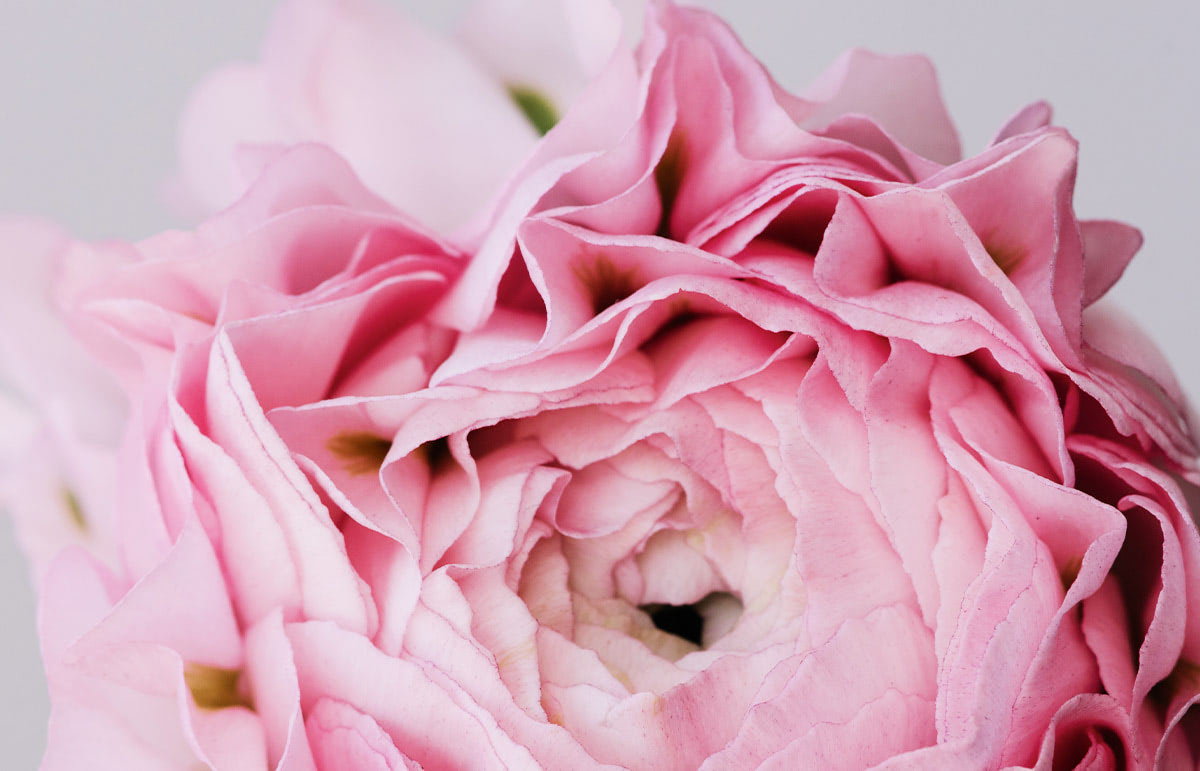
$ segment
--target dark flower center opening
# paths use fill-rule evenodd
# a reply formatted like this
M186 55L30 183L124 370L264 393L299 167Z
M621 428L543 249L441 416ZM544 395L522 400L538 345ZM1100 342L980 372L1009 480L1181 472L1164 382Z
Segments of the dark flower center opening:
M643 610L649 614L655 626L660 630L682 638L697 645L701 645L704 623L704 619L694 604L688 605L671 605L659 604L642 606Z
M705 631L709 621L715 622L712 632L719 638L733 625L729 621L735 621L741 613L741 602L736 596L725 592L713 592L694 603L683 605L652 603L639 606L640 610L646 612L657 629L685 640L701 647L705 647ZM736 609L736 614L730 617L728 613L723 614L725 623L713 616L724 605L727 611L731 603Z

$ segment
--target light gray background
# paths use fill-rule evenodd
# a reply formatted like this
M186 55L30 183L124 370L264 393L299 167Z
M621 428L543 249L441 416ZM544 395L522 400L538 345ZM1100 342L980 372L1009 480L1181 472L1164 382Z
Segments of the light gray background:
M1194 343L1199 316L1194 295L1200 279L1196 242L1200 175L1197 32L1200 28L1200 2L1097 3L1086 0L1016 0L988 5L947 0L933 2L710 0L703 3L724 15L785 86L801 88L843 49L857 44L885 52L926 52L938 67L949 109L959 124L967 153L980 149L1008 115L1029 101L1044 97L1055 105L1057 122L1068 127L1083 143L1076 205L1082 217L1118 217L1142 227L1147 244L1114 293L1161 343L1190 393L1200 394L1200 351ZM160 184L172 166L176 118L191 86L218 63L254 57L273 4L267 0L5 0L0 16L0 211L42 214L57 219L80 237L142 237L173 223L159 201ZM35 768L44 745L48 705L36 647L33 598L7 521L0 528L0 767ZM430 24L448 26L465 1L394 1Z

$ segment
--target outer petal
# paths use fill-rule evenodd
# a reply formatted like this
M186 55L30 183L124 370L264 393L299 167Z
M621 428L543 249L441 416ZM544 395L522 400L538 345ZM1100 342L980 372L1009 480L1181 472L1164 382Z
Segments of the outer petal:
M181 151L181 184L207 212L224 207L240 196L250 178L239 167L239 146L285 145L308 141L324 142L346 156L368 185L400 208L440 229L464 224L491 195L511 168L530 150L536 134L498 81L485 73L464 51L410 24L389 6L370 0L289 0L276 16L259 64L222 70L203 86L186 112Z
M806 90L790 112L804 127L819 127L845 113L862 113L874 119L903 144L930 159L946 165L959 160L961 151L959 139L942 101L935 73L929 60L922 56L886 56L859 49L847 52Z
M458 27L457 37L474 56L486 65L488 71L509 88L529 89L546 98L553 113L561 117L595 75L603 69L621 38L624 23L618 10L607 0L482 0L472 5Z
M51 224L29 219L0 219L0 260L6 278L0 285L0 433L0 506L16 518L18 536L31 561L36 582L59 549L79 544L110 564L115 561L117 539L113 495L114 462L118 433L127 409L113 378L93 361L84 345L72 337L54 289L67 257L78 246Z
M111 584L80 551L64 553L48 577L40 614L53 709L45 766L53 768L76 768L88 754L103 762L157 765L224 761L250 768L261 767L266 758L261 724L244 706L237 684L242 661L241 641L217 560L201 528L193 519L162 563L114 604L99 587ZM93 590L80 597L80 588Z

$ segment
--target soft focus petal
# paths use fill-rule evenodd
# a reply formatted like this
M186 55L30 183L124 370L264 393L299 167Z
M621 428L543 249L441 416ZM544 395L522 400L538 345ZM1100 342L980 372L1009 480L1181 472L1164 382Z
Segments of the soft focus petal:
M345 156L368 185L397 207L440 229L463 225L487 201L509 171L529 150L536 135L499 80L488 75L464 51L407 21L387 5L373 0L289 0L276 15L259 63L218 72L200 89L186 113L181 142L181 186L208 212L225 207L243 193L250 177L239 171L239 147L313 141L328 144Z

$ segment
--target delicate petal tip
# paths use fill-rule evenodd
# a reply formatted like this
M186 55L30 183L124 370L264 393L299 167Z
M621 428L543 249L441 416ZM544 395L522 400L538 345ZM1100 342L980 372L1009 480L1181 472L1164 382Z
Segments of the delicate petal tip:
M1038 131L1049 126L1052 122L1053 112L1052 107L1048 102L1040 100L1029 104L1019 110L1005 122L991 141L988 146L997 145L1008 139L1024 134Z
M1083 243L1084 263L1084 284L1083 303L1085 307L1099 300L1119 279L1127 266L1143 244L1144 238L1138 229L1124 223L1108 220L1086 220L1079 223Z
M858 113L873 119L905 146L931 160L948 165L961 159L961 143L943 101L935 70L929 59L920 55L883 55L860 49L851 49L845 53L800 95L810 105L804 114L797 116L804 127L821 128L839 116Z

